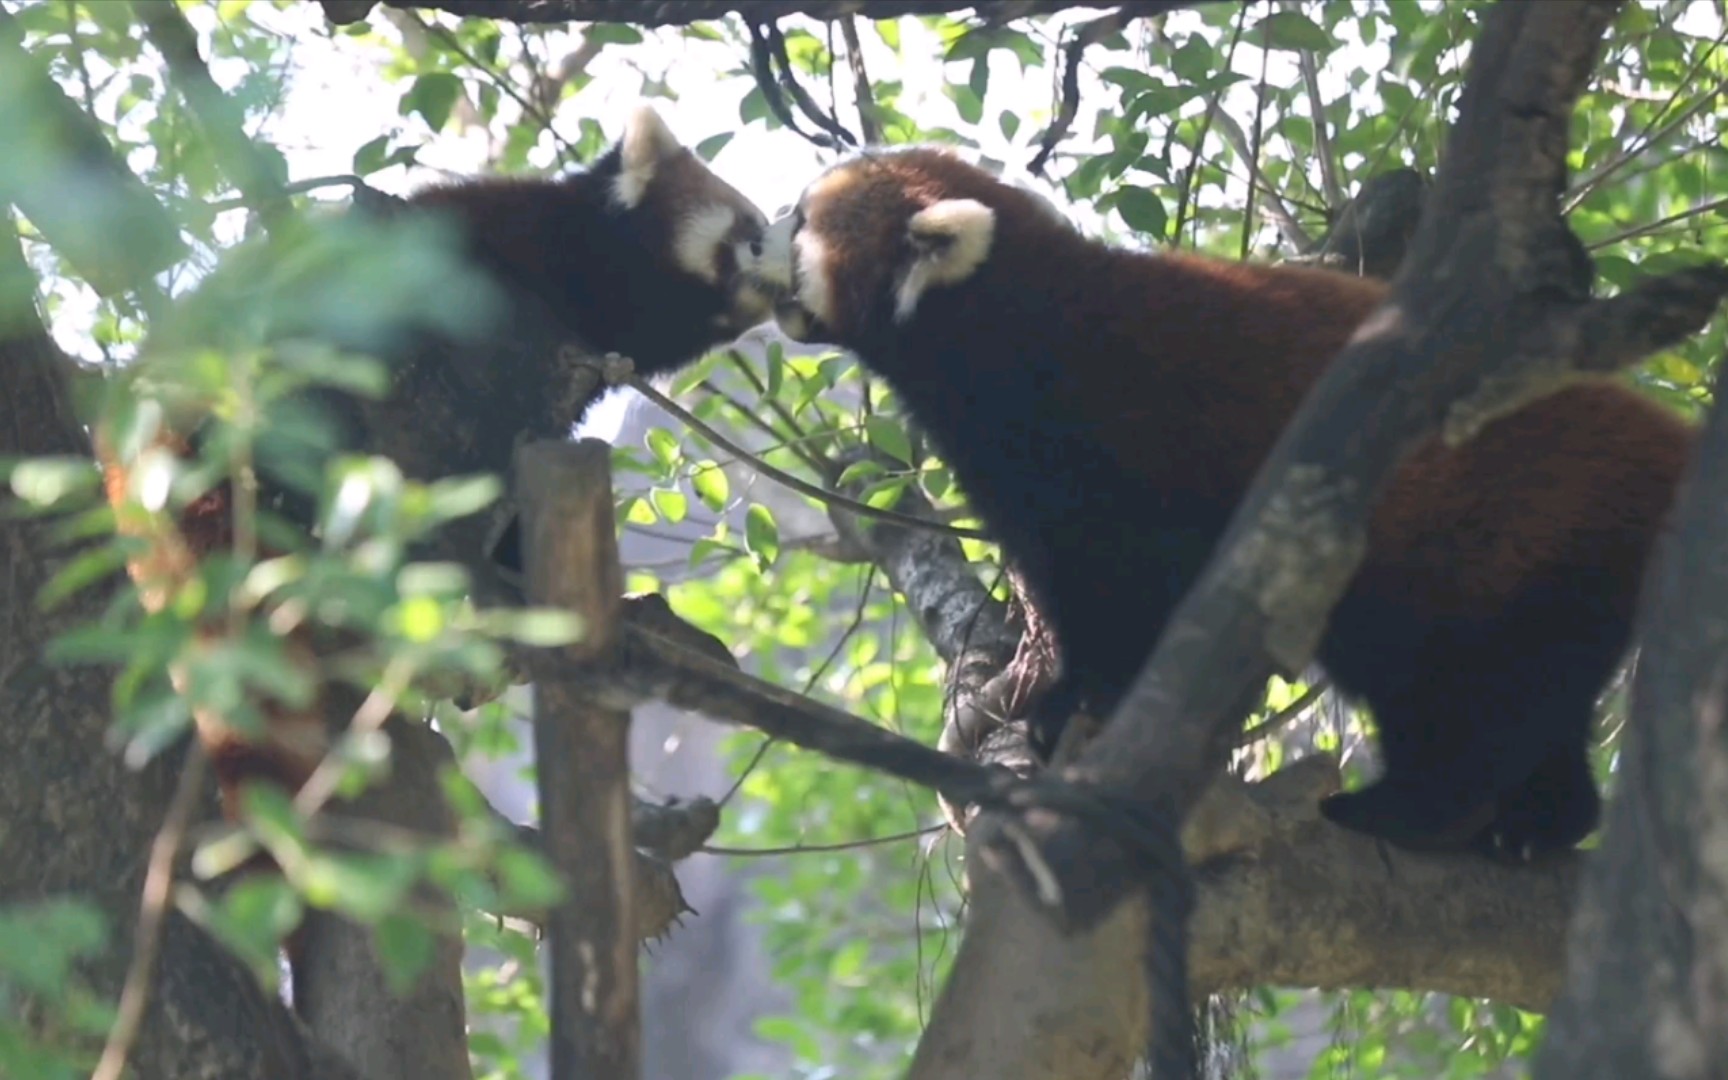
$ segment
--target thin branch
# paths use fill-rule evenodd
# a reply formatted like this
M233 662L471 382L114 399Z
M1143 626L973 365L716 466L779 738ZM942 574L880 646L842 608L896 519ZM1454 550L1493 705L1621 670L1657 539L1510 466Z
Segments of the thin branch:
M851 851L903 842L918 839L941 832L949 828L946 822L898 833L833 843L801 844L771 848L737 848L714 845L704 845L699 851L708 855L739 857L770 857L814 853Z
M1244 748L1269 736L1307 712L1331 687L1330 679L1321 678L1311 684L1304 693L1265 721L1241 732L1235 742L1235 749Z
M0 73L4 73L5 94L0 96L0 118L21 137L6 150L30 167L13 172L0 200L15 205L47 241L102 298L122 302L130 292L147 312L166 302L153 277L188 254L178 226L147 186L125 165L93 119L68 97L39 55L26 49L23 28L11 12L0 6Z
M542 129L548 133L557 145L560 159L568 164L579 164L576 148L558 130L551 115L546 109L523 93L503 74L481 61L447 28L435 23L426 23L410 11L408 17L416 19L428 34L437 38L448 48L477 70L485 74L499 90L512 100L529 116L538 121Z
M1037 151L1026 167L1035 176L1042 176L1044 167L1060 142L1067 136L1077 115L1080 102L1079 74L1086 48L1106 37L1120 31L1132 15L1140 15L1139 11L1124 7L1092 20L1079 27L1064 50L1064 64L1061 79L1058 111L1048 128L1040 135Z
M1262 62L1256 89L1256 107L1247 163L1248 180L1240 244L1239 259L1246 261L1250 253L1254 225L1255 195L1260 175L1260 160L1264 121L1264 111L1268 86L1267 81L1270 50L1264 43L1261 49ZM1311 65L1311 57L1307 50L1302 50L1302 56L1309 59ZM1320 126L1318 116L1316 120L1317 132ZM1322 163L1327 160L1322 150Z
M832 149L857 145L856 137L815 102L797 79L788 55L784 37L777 24L772 21L760 24L752 22L748 28L751 39L751 68L757 84L771 112L787 128L818 147ZM798 121L786 99L788 94L802 113L823 131L813 133L805 131Z
M1704 214L1720 210L1728 210L1728 196L1679 211L1660 220L1635 227L1588 245L1588 249L1593 251L1612 246L1625 241L1651 234L1662 229Z
M165 922L171 903L175 864L193 814L202 793L207 763L201 742L194 738L188 747L174 793L162 825L153 841L134 936L134 953L124 981L117 1016L91 1080L120 1080L145 1016Z
M632 375L621 381L723 449L750 462L752 468L787 487L822 503L864 517L964 538L987 540L994 539L980 530L945 524L869 506L818 486L766 463L695 416L640 377Z
M1300 72L1308 99L1315 136L1315 149L1322 180L1322 187L1328 207L1336 209L1342 206L1346 200L1332 149L1318 77L1318 66L1313 51L1301 48L1297 55ZM1293 0L1285 6L1299 11L1301 4ZM1268 47L1263 43L1263 52Z
M866 69L860 37L856 25L856 16L838 20L842 38L846 46L848 63L853 77L855 100L855 106L859 114L860 130L864 146L876 146L882 142L882 131L872 86Z
M1190 165L1183 173L1173 225L1168 238L1172 244L1179 242L1186 220L1194 185L1201 165L1205 142L1212 126L1215 115L1219 112L1226 87L1220 86L1210 97L1192 149ZM1226 73L1232 70L1234 54L1242 36L1250 4L1243 2L1228 44L1222 69Z
M1281 192L1271 185L1256 167L1251 167L1244 181L1264 198L1264 210L1274 221L1285 240L1299 254L1306 254L1314 249L1315 241L1298 219ZM1253 150L1246 134L1229 114L1221 111L1216 118L1216 127L1231 149L1245 162L1257 162L1260 155Z
M647 27L693 24L736 15L748 22L762 22L797 15L817 20L839 19L861 14L880 21L908 16L970 13L984 25L998 25L1024 18L1054 14L1073 9L1093 9L1117 6L1120 0L970 0L383 0L385 7L438 9L461 16L520 23L618 22ZM319 0L329 20L338 24L363 21L379 0ZM1144 16L1182 9L1217 0L1134 0Z
M1728 78L1719 81L1684 110L1655 132L1640 137L1626 150L1603 166L1577 186L1563 205L1563 213L1568 213L1623 167L1694 117L1728 88ZM1652 121L1664 114L1665 109L1656 114ZM1702 64L1702 57L1695 63L1695 67ZM1728 27L1723 32L1728 35Z

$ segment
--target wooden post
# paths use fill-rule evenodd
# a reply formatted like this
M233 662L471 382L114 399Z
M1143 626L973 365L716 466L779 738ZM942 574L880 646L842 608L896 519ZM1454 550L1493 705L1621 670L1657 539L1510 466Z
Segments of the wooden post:
M534 731L541 820L545 849L566 887L565 899L552 911L546 928L550 952L551 1075L556 1080L636 1080L640 1072L639 1002L628 760L629 713L600 708L584 697L577 677L549 673L536 680ZM529 603L571 611L583 621L583 637L565 650L571 661L584 662L602 659L614 641L623 591L613 513L609 444L589 438L579 442L545 441L522 445L515 458Z

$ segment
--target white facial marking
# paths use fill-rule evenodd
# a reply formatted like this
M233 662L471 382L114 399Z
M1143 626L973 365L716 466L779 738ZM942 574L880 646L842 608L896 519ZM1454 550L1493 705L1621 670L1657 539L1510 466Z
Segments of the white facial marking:
M827 252L825 244L812 230L807 227L799 230L793 241L797 269L796 280L796 300L815 320L832 325L834 318L832 289L827 270Z
M651 106L641 105L634 110L627 121L622 139L620 171L613 184L613 197L620 206L630 210L640 203L652 181L659 165L682 151L681 145L656 111Z
M923 296L930 288L959 283L975 272L989 254L994 232L994 213L988 206L971 199L951 199L935 203L916 214L908 222L908 237L916 254L905 272L896 296L895 320L902 323L911 317Z
M790 293L793 282L793 261L795 257L793 242L795 219L789 212L767 227L761 241L761 254L739 262L745 276L781 294Z
M712 284L719 281L719 272L715 261L720 246L737 221L737 213L729 206L716 204L704 207L687 216L679 223L673 239L673 255L678 266L692 275Z

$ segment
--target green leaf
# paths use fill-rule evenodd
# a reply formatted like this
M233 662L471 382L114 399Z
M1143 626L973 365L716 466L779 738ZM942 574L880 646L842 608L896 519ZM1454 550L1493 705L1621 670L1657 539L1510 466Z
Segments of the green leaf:
M735 132L725 131L709 137L698 142L693 150L702 161L712 161L717 154L735 137Z
M1262 41L1269 49L1308 50L1323 54L1336 48L1337 44L1327 32L1307 17L1294 10L1281 10L1262 19L1248 32L1249 39Z
M558 902L564 894L564 889L552 864L536 853L517 847L510 847L499 852L495 857L502 897L511 903L529 910L543 910Z
M99 949L108 934L103 913L93 904L78 900L55 899L18 903L0 909L0 985L13 980L18 986L43 994L58 994L66 987L76 959Z
M690 477L692 488L705 506L717 513L723 511L729 497L729 481L726 473L715 462L706 460L696 465Z
M462 81L454 74L447 72L432 72L416 77L414 84L402 99L399 110L401 115L419 114L434 132L442 131L462 89Z
M310 854L296 866L291 879L309 903L317 907L340 911L370 925L396 913L418 876L415 860L395 855L364 855L317 852Z
M378 948L383 961L387 984L394 994L403 995L410 989L432 959L434 940L430 931L417 920L403 914L391 913L385 915L376 926Z
M903 426L892 418L879 414L873 414L865 420L865 429L868 441L874 447L902 462L912 465L912 452L909 439Z
M368 141L356 150L352 158L354 172L358 175L365 176L380 170L385 166L386 151L391 137L386 133Z
M739 112L741 123L745 125L758 121L764 121L771 130L777 123L770 111L765 97L759 86L754 86L744 95L740 103Z
M871 485L863 492L862 501L867 505L880 510L891 510L898 504L913 479L909 475L899 475L886 478Z
M1125 223L1138 232L1158 238L1165 237L1168 219L1163 201L1149 189L1137 187L1123 187L1116 192L1115 206Z
M879 461L868 459L853 462L845 468L835 482L835 486L841 490L848 490L862 480L880 476L887 470Z
M876 20L873 25L879 37L886 46L898 56L901 46L901 37L899 24L896 20Z
M655 510L663 520L669 523L676 523L686 519L688 508L688 499L681 491L657 488L650 491L649 499Z
M655 427L649 429L645 436L645 444L665 471L669 473L677 466L682 454L677 438L664 428Z
M86 550L57 572L38 594L38 603L45 610L50 610L68 598L90 586L109 579L124 568L126 559L125 552L115 545L106 545Z
M644 39L643 34L635 27L626 23L590 23L584 31L585 36L588 41L600 44L640 44Z
M100 474L89 459L73 457L38 457L19 462L11 470L10 481L13 492L21 499L38 507L51 507L72 496L94 490L100 479Z
M748 508L745 519L745 548L756 558L759 568L765 569L777 561L780 544L778 528L772 512L764 505L757 503Z

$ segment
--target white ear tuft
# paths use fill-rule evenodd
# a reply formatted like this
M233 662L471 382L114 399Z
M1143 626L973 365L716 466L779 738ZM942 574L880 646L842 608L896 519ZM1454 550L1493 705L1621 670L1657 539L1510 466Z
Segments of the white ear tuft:
M614 185L614 193L618 202L626 208L633 208L639 203L653 179L659 166L683 151L683 146L652 107L644 104L636 107L627 120L621 142L620 171Z
M925 292L931 287L959 283L975 272L989 254L994 235L995 213L990 207L972 199L951 199L937 202L914 215L908 222L908 241L915 254L905 273L897 295L896 321L903 322L910 318Z

